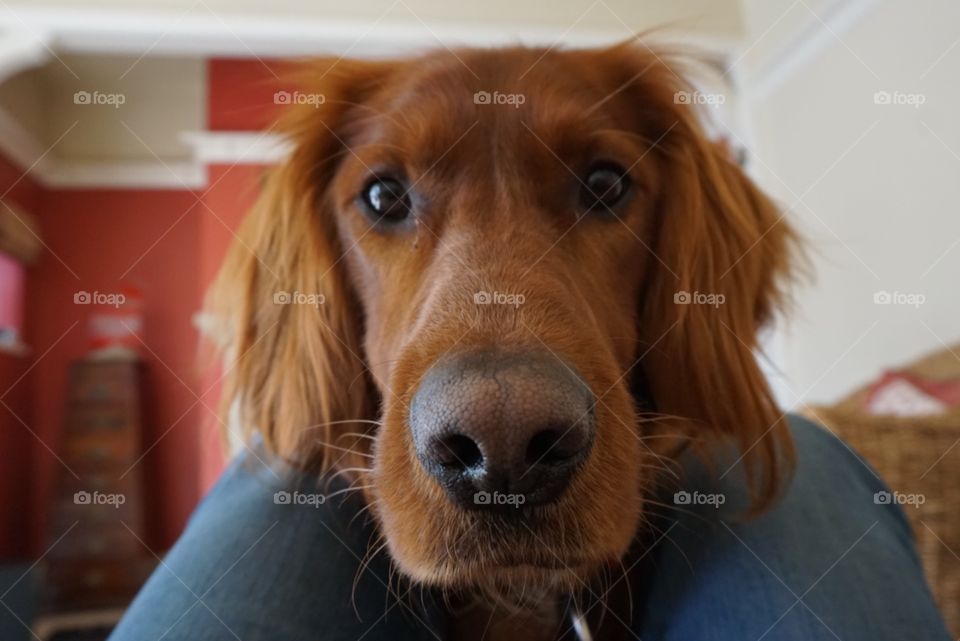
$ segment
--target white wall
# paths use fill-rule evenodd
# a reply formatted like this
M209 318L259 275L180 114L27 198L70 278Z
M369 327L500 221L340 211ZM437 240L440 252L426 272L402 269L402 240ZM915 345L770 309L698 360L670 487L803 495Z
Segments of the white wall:
M789 209L788 220L808 236L814 281L797 289L797 310L782 339L788 402L831 402L876 376L882 368L895 366L960 340L960 49L960 5L954 0L926 0L912 3L876 2L855 26L837 35L827 32L827 44L792 75L767 93L752 98L756 172L761 184ZM875 304L874 295L881 291L924 296L920 306ZM914 96L922 105L875 104L877 91ZM751 68L764 68L779 55L774 51L765 61L752 60ZM766 7L767 21L783 15ZM762 33L763 21L750 26L754 34Z

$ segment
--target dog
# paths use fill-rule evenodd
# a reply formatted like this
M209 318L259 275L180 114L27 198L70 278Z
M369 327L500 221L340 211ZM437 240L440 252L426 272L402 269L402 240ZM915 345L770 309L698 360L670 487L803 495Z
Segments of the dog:
M322 475L343 474L364 497L394 565L414 583L518 606L491 638L516 636L524 616L547 621L558 613L551 604L621 559L649 520L652 496L679 450L722 440L736 445L756 509L770 505L790 470L792 449L784 418L755 359L758 330L783 306L796 255L796 236L775 206L704 131L696 106L676 97L692 90L665 55L632 41L605 48L580 50L526 48L439 50L398 60L326 60L309 63L298 77L299 90L318 99L289 107L281 126L293 149L286 160L271 171L210 292L210 307L229 322L231 363L223 398L270 451Z

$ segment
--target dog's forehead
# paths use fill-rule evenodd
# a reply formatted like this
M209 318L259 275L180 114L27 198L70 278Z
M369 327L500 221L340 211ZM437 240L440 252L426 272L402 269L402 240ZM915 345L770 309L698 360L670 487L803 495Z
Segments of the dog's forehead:
M482 148L547 153L590 136L596 130L615 127L614 103L606 101L612 90L597 68L589 68L581 52L523 48L455 51L440 51L412 61L397 70L379 92L377 108L384 117L370 135L381 141L406 147L429 163L443 157L451 161L462 153L478 153Z
M441 109L445 120L461 115L465 121L514 121L557 114L564 116L565 106L585 116L605 96L604 83L597 68L591 74L584 66L581 52L567 52L522 48L506 49L479 49L460 52L438 52L424 58L406 70L392 90L394 107L399 110L421 110L425 117L434 117Z

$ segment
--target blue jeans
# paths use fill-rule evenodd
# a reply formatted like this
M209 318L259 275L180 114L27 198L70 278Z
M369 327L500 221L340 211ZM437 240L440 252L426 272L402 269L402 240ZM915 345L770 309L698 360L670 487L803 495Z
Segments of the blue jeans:
M644 562L650 567L633 591L632 616L619 615L615 624L626 637L654 641L737 641L839 639L846 641L950 640L924 579L908 525L898 506L875 503L873 494L886 488L871 470L832 435L802 418L790 419L799 454L795 478L777 507L757 518L745 521L736 514L745 501L742 480L722 464L709 470L691 460L684 462L686 473L680 493L663 501L683 505L656 525L663 535L650 547ZM445 638L445 616L430 592L407 592L391 574L386 555L365 556L375 534L350 494L320 504L284 504L285 492L301 491L300 500L328 489L316 480L264 465L248 455L234 463L196 511L183 535L138 596L112 636L112 641L199 641L410 640Z

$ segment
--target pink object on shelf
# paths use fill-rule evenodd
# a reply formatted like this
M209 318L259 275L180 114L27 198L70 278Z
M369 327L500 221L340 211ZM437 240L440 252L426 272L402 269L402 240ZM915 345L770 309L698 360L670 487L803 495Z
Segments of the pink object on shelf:
M885 372L882 378L873 386L866 401L866 409L872 414L882 415L915 416L938 414L960 406L960 380L938 381L925 379L903 372Z
M143 296L140 289L128 284L123 284L114 292L83 292L96 307L89 319L89 328L91 355L96 358L113 359L139 358L142 344L139 336L143 330Z
M22 316L25 269L22 264L5 253L0 252L0 326L14 328L19 332L22 328Z

